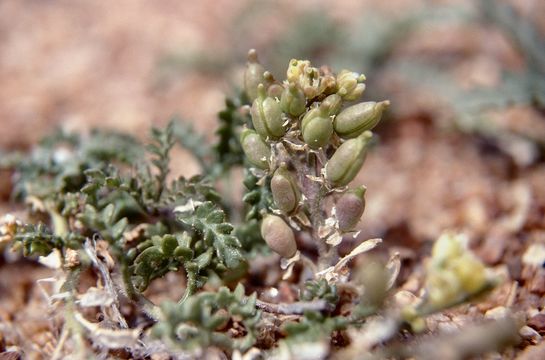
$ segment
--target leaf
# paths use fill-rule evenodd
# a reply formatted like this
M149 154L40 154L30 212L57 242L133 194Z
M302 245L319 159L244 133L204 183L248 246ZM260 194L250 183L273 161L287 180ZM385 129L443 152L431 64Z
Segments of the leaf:
M216 292L203 292L189 297L182 303L177 304L166 302L161 305L162 319L152 329L152 334L173 348L192 350L203 349L213 345L225 350L232 350L237 349L244 352L256 343L257 324L261 314L255 307L255 293L248 297L244 296L244 287L238 286L236 292L230 292L228 288L222 287ZM224 333L216 329L235 315L240 320L247 333L244 337L234 340L229 336L230 332Z
M216 172L221 173L229 169L234 166L243 164L244 156L242 148L238 138L239 129L245 124L249 124L251 121L249 114L244 115L238 110L241 106L250 104L242 92L237 97L227 98L225 102L225 109L218 114L219 126L216 131L217 141L213 148L217 161L220 166Z
M233 226L225 222L225 215L223 211L217 207L214 203L208 201L196 206L195 212L179 212L177 216L178 221L189 226L199 233L205 241L209 249L214 249L216 256L220 263L231 269L238 267L240 263L246 261L240 251L241 246L237 238L231 234Z
M169 154L175 142L174 139L174 122L172 119L164 130L152 128L151 133L154 142L147 146L147 150L156 156L150 161L157 169L158 173L155 177L156 180L153 184L148 181L148 188L151 198L156 201L159 201L163 192L166 187L166 179L170 170L169 169Z

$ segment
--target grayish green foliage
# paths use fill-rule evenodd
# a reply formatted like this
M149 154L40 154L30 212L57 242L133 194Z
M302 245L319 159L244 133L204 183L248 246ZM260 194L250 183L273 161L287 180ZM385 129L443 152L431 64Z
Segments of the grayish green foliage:
M203 292L188 298L182 305L169 302L162 304L161 311L165 320L154 326L153 331L154 335L169 344L191 350L202 349L212 345L227 350L237 349L243 351L247 350L256 342L256 332L260 314L256 307L256 293L245 297L243 285L239 285L232 293L227 287L222 287L216 292ZM235 318L245 327L246 335L233 338L221 330Z

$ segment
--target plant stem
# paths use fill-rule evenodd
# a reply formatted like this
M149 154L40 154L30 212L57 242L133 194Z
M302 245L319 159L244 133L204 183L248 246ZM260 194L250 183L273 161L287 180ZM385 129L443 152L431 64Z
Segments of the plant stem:
M306 302L282 303L276 304L265 302L260 300L256 300L256 307L270 313L280 314L287 315L302 315L306 311L331 311L334 307L330 304L324 300L314 300L316 301Z
M134 302L141 306L143 310L147 315L156 320L160 318L160 312L159 307L143 295L138 292L134 287L132 282L130 270L128 265L126 259L123 258L121 268L122 278L125 290L129 299Z
M183 295L178 302L178 304L182 304L187 298L195 293L197 289L196 278L197 274L193 271L190 271L186 268L187 279L186 286L185 290Z
M318 266L320 271L332 265L332 262L336 254L336 248L329 248L324 239L320 238L319 231L320 227L324 224L323 200L327 193L327 190L324 185L314 180L308 178L307 175L319 178L321 170L321 165L315 153L308 153L305 161L299 162L297 168L299 177L302 187L302 191L306 198L310 215L309 217L312 225L312 237L317 245L319 257Z
M75 338L77 355L74 357L77 359L86 359L88 354L86 350L84 337L83 336L83 330L81 326L76 320L74 315L75 309L74 295L76 292L77 284L79 280L79 275L81 270L77 268L68 272L66 280L63 286L69 294L68 298L66 299L65 314L65 327L62 332L66 331L66 337L70 334Z
M306 161L298 162L300 163L296 167L302 188L301 190L305 196L310 214L310 220L312 225L313 231L312 235L318 245L318 248L320 256L326 252L327 250L325 246L320 240L316 230L322 220L320 205L320 199L319 194L321 185L315 181L307 177L307 175L313 176L317 176L316 161L314 154L308 153Z

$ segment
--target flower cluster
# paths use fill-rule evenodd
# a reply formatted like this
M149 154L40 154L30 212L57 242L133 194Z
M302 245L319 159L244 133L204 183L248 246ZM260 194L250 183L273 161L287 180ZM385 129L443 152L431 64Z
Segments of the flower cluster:
M497 284L497 279L489 273L485 265L467 247L468 239L463 235L445 231L437 240L433 246L431 256L426 266L425 295L416 306L409 306L402 310L403 319L412 325L413 330L420 331L425 328L424 317L428 315L463 303L473 299L493 288Z
M489 282L487 278L486 269L483 263L467 249L467 239L461 235L450 233L444 233L435 243L432 250L432 256L427 266L427 272L426 287L429 299L429 303L436 307L442 307L459 301L461 297L467 298L480 292L485 288Z
M276 208L276 214L267 214L262 223L262 236L272 250L287 258L293 257L297 251L293 229L297 230L308 225L321 230L317 237L331 245L339 244L342 234L354 230L363 212L365 187L350 189L345 188L357 175L363 164L373 135L371 131L379 122L385 109L389 106L389 101L350 103L360 98L365 88L365 76L345 69L336 75L325 67L315 69L308 60L293 59L289 62L285 81L279 82L258 62L256 52L251 49L245 74L245 91L251 102L251 127L243 130L240 137L241 144L247 160L257 171L259 177L270 177L270 187ZM335 198L335 204L328 219L324 217L324 198L332 194Z

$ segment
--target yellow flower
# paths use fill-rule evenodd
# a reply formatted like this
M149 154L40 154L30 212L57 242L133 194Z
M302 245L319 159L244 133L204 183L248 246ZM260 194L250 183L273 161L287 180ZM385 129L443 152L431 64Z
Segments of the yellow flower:
M450 232L446 232L441 235L435 243L432 249L432 261L439 266L449 260L453 259L462 255L463 254L466 240L462 235L458 235Z
M488 283L486 269L482 262L471 253L467 248L467 240L464 236L452 233L444 233L435 243L432 250L432 256L427 268L426 287L428 294L430 303L435 307L439 308L453 304L482 291Z
M469 253L466 253L461 256L452 260L450 266L456 274L464 291L469 294L475 293L482 289L486 283L486 278L485 267L479 260Z

